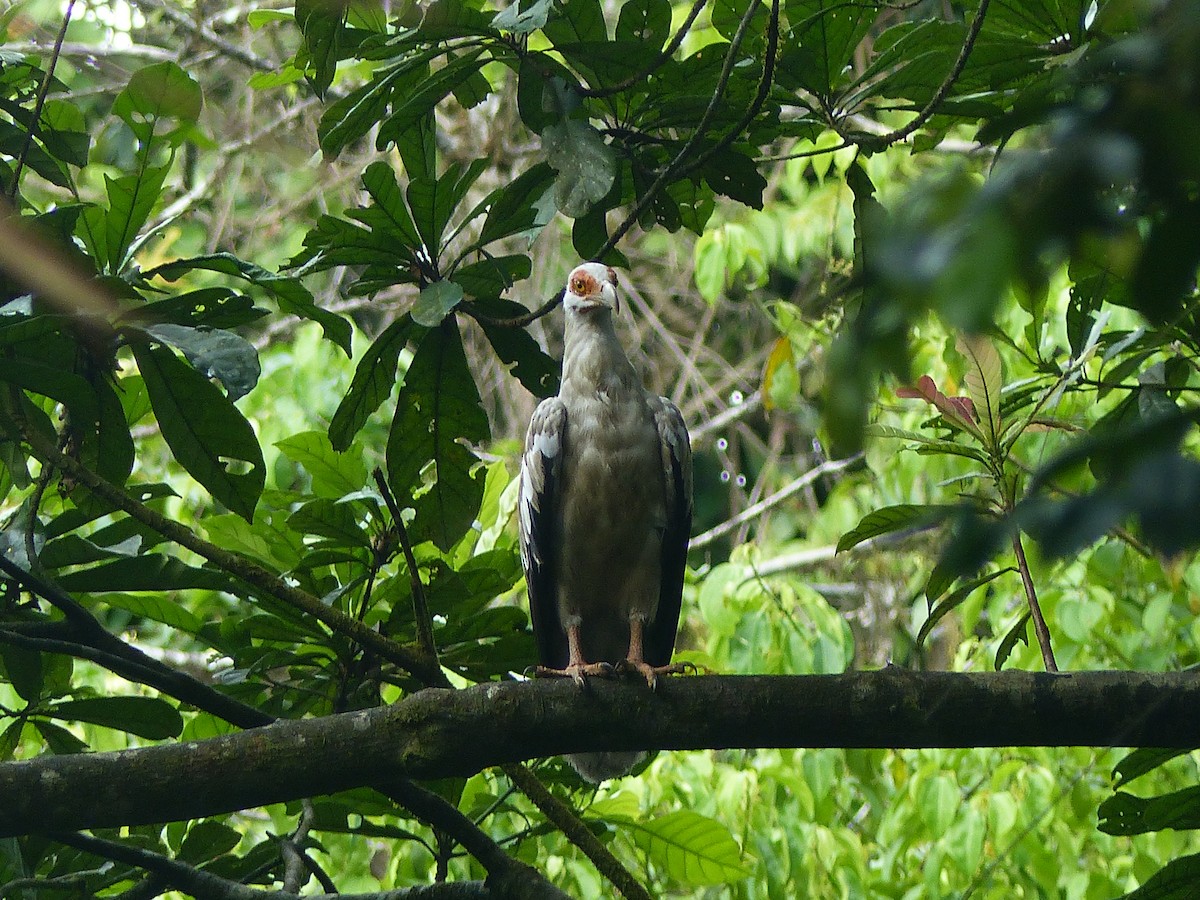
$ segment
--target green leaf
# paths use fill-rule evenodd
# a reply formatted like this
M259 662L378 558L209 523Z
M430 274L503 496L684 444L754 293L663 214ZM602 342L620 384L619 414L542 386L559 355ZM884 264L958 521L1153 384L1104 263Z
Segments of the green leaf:
M220 502L250 522L265 481L265 465L254 431L233 403L202 375L180 360L166 347L133 342L131 346L163 436L178 462ZM237 471L247 465L249 470Z
M149 592L134 594L113 592L105 593L102 601L104 605L124 610L137 617L156 621L189 634L198 634L204 623L177 599L166 596L163 592ZM164 586L162 590L170 590Z
M253 300L248 296L224 287L213 287L194 290L130 310L121 316L120 322L137 325L158 324L171 324L194 327L205 326L212 329L228 329L251 323L267 315L267 311L255 306Z
M495 15L491 25L498 30L520 35L529 34L544 26L553 7L553 0L514 0L508 7Z
M98 417L98 404L96 394L91 385L84 378L55 366L43 365L27 358L18 360L0 359L0 380L61 402L71 411L73 419L82 427L95 423Z
M310 431L293 435L274 444L291 460L305 467L312 478L314 493L322 496L338 499L363 488L367 481L366 469L359 454L336 451L327 435L317 431Z
M158 553L149 553L142 556L117 558L99 565L70 572L59 576L58 582L66 591L83 593L126 592L130 591L145 592L197 589L216 590L230 590L232 586L230 576L220 572L190 566L173 557Z
M994 667L999 672L1019 640L1028 646L1028 639L1026 631L1027 624L1032 616L1032 611L1027 608L1005 635L998 647Z
M51 722L32 718L31 723L41 735L46 744L55 755L63 755L83 752L88 749L88 745L66 729Z
M515 235L522 235L530 245L536 236L553 215L553 209L547 210L543 202L552 189L555 179L554 171L547 163L537 163L504 187L493 192L485 221L480 233L478 246L485 246L493 241Z
M61 702L49 707L48 714L53 718L66 721L79 721L120 730L149 739L161 740L178 736L183 727L183 721L177 709L169 703L158 698L135 696L102 696Z
M1140 748L1133 751L1116 764L1113 771L1113 775L1116 780L1114 787L1120 787L1156 768L1172 760L1189 752L1185 750L1158 748Z
M409 183L406 194L413 221L423 243L424 252L434 259L441 253L443 238L448 224L469 190L489 164L487 158L475 159L465 170L456 164L450 166L439 179L415 178Z
M209 378L216 378L224 384L230 400L236 400L248 393L257 383L261 371L257 351L247 340L232 332L218 329L200 328L171 324L160 324L145 329L150 335L179 349L197 371Z
M629 0L621 6L615 34L616 41L627 41L640 43L648 48L661 49L669 37L672 14L670 0Z
M645 822L631 822L624 826L631 831L635 844L646 853L651 862L665 871L674 881L691 886L716 885L747 877L752 871L745 863L740 849L730 833L722 824L691 811L682 810Z
M359 523L354 507L348 503L341 503L328 498L318 498L304 504L288 518L288 526L299 532L326 537L344 546L370 548L372 544L371 537Z
M443 550L448 550L473 522L483 496L483 479L471 475L477 457L462 443L479 444L489 439L488 421L464 353L457 325L449 318L440 327L425 334L410 365L399 396L386 450L388 479L402 505L418 490L422 470L432 461L436 470L436 482L417 502L419 530Z
M418 337L424 330L415 329L411 318L406 315L392 322L374 341L358 363L348 391L339 404L330 422L329 433L332 449L344 451L370 416L390 393L395 383L399 356L414 330Z
M977 589L993 580L1001 575L1014 570L1010 567L1001 569L979 576L968 581L947 595L934 605L932 601L928 601L931 607L928 616L920 629L916 638L916 645L921 647L938 622L954 609L961 604Z
M188 832L180 846L178 854L178 860L194 866L207 862L232 851L241 840L241 834L227 825L214 819L205 819L196 823Z
M484 333L500 360L511 367L512 372L526 389L536 397L544 398L556 395L559 389L561 364L549 356L526 329L500 326L481 323ZM524 306L512 301L495 298L475 302L475 307L496 318L511 318L529 312Z
M1113 835L1128 835L1141 834L1168 829L1185 830L1200 828L1200 786L1193 786L1164 795L1148 798L1137 797L1122 791L1117 792L1100 806L1098 813L1100 831Z
M549 165L558 173L555 183L555 203L566 216L577 218L587 213L593 205L605 197L613 186L617 172L617 157L596 129L588 123L574 119L567 119L546 127L543 132L543 145Z
M430 328L437 327L443 319L452 314L454 309L464 299L463 287L450 280L440 280L427 285L422 289L410 312L413 321L422 326Z
M43 690L44 678L41 653L37 651L0 643L0 659L5 677L19 696L30 704L37 704Z
M1118 900L1193 900L1200 892L1200 853L1174 859L1144 882L1139 888L1123 896Z
M88 250L106 274L115 275L120 273L125 266L127 254L160 197L169 166L147 166L140 167L136 174L114 177L105 174L105 182L109 208L92 207L85 210L78 221L78 233Z
M393 143L401 144L405 134L415 127L426 117L432 114L435 107L455 90L472 84L479 87L474 77L487 61L482 48L476 48L457 58L447 53L448 62L436 71L419 80L413 89L406 92L399 102L393 103L393 113L381 123L376 141L377 148L382 149ZM411 177L427 173L409 171Z
M320 325L326 338L332 341L350 357L352 332L349 322L336 314L317 306L311 293L296 278L272 272L228 253L217 253L176 260L159 266L144 273L147 279L157 276L174 281L196 269L211 271L243 279L267 291L277 302L281 312L316 322Z
M603 42L608 40L607 29L599 0L567 0L561 6L559 14L548 21L542 30L555 46L559 46L573 43L588 42Z
M839 540L837 547L839 553L852 547L865 540L896 531L933 525L943 520L955 508L947 506L900 504L879 509L867 514L854 529L844 534Z
M1000 431L1000 412L1002 381L1001 361L993 343L985 337L974 335L960 335L956 342L956 348L966 358L967 368L964 380L985 438L993 443Z
M318 97L323 98L333 79L338 61L341 57L341 39L348 4L326 0L297 0L295 7L295 18L304 40L304 47L309 63L305 70L306 77Z
M795 23L783 42L784 51L778 69L781 85L790 89L802 87L823 98L830 97L835 88L852 75L848 69L854 51L865 35L876 15L875 7L847 4L838 0L791 0L788 4L788 20Z
M203 104L203 97L200 85L176 63L167 61L147 66L134 73L127 86L114 101L112 112L137 132L139 123L147 122L153 125L161 118L172 118L187 123L194 123L198 120Z

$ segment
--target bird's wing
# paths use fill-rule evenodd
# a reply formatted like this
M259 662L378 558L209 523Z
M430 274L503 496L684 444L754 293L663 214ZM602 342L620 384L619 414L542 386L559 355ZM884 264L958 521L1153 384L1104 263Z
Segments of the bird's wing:
M660 594L657 612L646 633L644 648L645 659L652 665L660 666L669 664L673 651L680 612L686 559L692 521L692 456L688 432L680 410L666 398L652 397L650 401L658 434L666 494L666 521L662 544Z
M531 618L537 643L540 664L562 669L568 663L568 646L559 615L554 564L559 552L557 511L562 485L559 477L567 432L567 417L565 405L558 397L552 397L542 401L534 412L527 434L521 464L519 499L518 503L520 548L529 597Z

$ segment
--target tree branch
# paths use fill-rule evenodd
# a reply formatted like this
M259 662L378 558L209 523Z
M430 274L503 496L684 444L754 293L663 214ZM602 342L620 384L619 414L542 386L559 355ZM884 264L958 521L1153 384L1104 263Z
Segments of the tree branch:
M1200 747L1200 679L1193 673L1090 672L1061 675L1015 671L995 673L923 673L893 668L828 676L717 676L664 680L653 693L640 684L594 680L585 694L568 681L487 684L460 691L425 690L389 707L273 725L203 741L110 753L53 756L0 765L0 836L182 820L408 778L467 776L490 766L554 754L603 750L798 747L849 747L1146 746L1186 748Z

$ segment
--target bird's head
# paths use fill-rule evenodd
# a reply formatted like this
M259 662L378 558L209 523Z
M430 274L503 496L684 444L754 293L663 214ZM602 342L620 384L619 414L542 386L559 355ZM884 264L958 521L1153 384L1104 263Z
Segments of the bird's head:
M617 292L617 283L615 271L602 263L588 262L577 267L569 274L564 295L564 306L568 311L587 313L605 308L620 313L620 304Z

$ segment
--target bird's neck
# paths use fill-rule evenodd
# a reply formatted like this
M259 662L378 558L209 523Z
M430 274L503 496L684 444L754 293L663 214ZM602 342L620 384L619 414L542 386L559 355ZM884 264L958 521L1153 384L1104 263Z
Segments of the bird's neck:
M606 309L582 312L568 310L566 317L565 342L563 369L563 391L593 392L598 390L606 394L625 391L642 391L640 379L622 347L614 329L611 312Z

